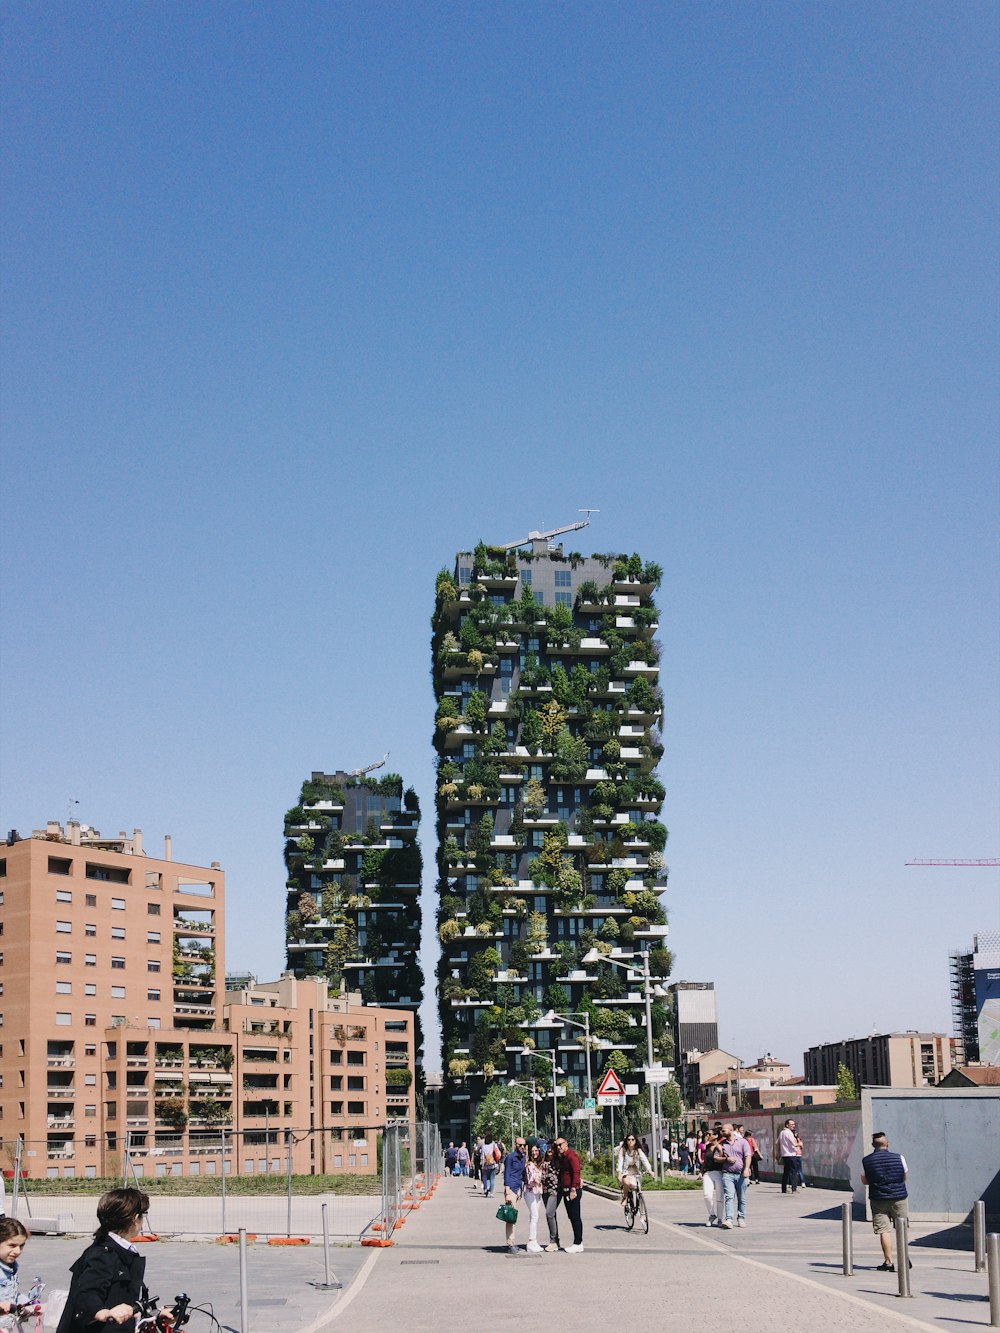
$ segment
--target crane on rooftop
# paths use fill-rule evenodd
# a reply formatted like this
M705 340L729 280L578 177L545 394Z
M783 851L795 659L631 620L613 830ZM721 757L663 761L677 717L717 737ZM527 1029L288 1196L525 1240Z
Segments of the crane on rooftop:
M357 768L350 773L350 777L360 777L384 767L389 756L389 752L386 752L381 761L378 761L368 766L361 768Z
M582 508L578 511L586 515L583 520L548 531L532 531L524 538L504 545L499 548L506 551L513 550L528 543L529 541L544 540L551 544L553 538L565 533L585 528L590 525L590 516L595 513L599 513L600 509Z
M1000 867L1000 858L988 858L968 859L954 858L950 859L942 858L927 858L908 861L905 866L942 867Z

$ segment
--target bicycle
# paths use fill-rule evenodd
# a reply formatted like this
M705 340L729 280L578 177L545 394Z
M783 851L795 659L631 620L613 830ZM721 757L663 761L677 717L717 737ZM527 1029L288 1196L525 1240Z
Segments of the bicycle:
M637 1221L640 1221L644 1234L648 1234L649 1228L649 1222L646 1204L641 1189L641 1184L637 1184L628 1190L625 1202L624 1210L626 1230L632 1231Z
M41 1296L46 1284L36 1277L26 1296L20 1297L13 1303L6 1317L13 1317L17 1330L24 1330L28 1325L26 1321L33 1317L35 1328L40 1328L42 1315Z
M218 1320L210 1303L199 1306L192 1306L190 1297L183 1293L176 1297L168 1314L164 1314L158 1297L147 1297L139 1301L137 1309L136 1333L169 1333L180 1329L189 1322L191 1315L195 1313L203 1314L209 1321L213 1333L236 1333L228 1326L224 1325Z

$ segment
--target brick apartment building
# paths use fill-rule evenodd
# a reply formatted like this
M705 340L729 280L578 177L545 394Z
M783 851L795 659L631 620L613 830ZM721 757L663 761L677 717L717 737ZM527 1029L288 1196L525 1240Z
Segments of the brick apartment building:
M937 1085L955 1064L954 1039L944 1034L909 1031L904 1033L890 1033L846 1040L814 1046L803 1054L806 1084L827 1085L836 1083L839 1066L843 1064L850 1072L857 1089L868 1086L908 1087L913 1088Z
M168 837L162 859L146 855L140 830L110 838L70 820L0 844L0 1140L24 1139L22 1166L30 1176L104 1176L119 1170L127 1136L136 1170L147 1175L218 1173L225 1143L228 1172L284 1169L288 1149L296 1172L375 1169L374 1128L390 1119L414 1119L414 1034L412 1013L363 1006L359 996L329 996L324 981L288 977L224 991L224 874L216 862L208 868L173 861Z

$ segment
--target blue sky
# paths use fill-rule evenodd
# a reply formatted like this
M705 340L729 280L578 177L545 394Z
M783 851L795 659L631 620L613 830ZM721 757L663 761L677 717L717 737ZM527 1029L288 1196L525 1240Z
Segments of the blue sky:
M950 1027L947 951L1000 922L1000 877L995 871L906 869L910 857L1000 854L1000 561L998 557L998 10L991 4L465 4L114 5L5 6L4 75L3 395L4 497L0 824L26 831L68 810L105 831L141 826L154 853L169 831L178 859L223 862L229 883L228 963L269 975L282 966L282 815L310 770L390 760L423 797L427 895L434 886L429 628L435 572L460 548L573 522L581 505L602 510L574 548L637 551L661 564L670 921L678 978L716 980L723 1041L746 1060L770 1050L799 1066L805 1046L874 1029Z

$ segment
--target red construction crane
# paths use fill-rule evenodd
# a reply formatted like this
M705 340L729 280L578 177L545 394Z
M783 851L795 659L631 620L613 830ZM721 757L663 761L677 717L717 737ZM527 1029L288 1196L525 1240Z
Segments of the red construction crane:
M940 866L963 867L1000 867L1000 858L981 858L977 859L916 859L906 863L907 866L929 866L936 867Z

